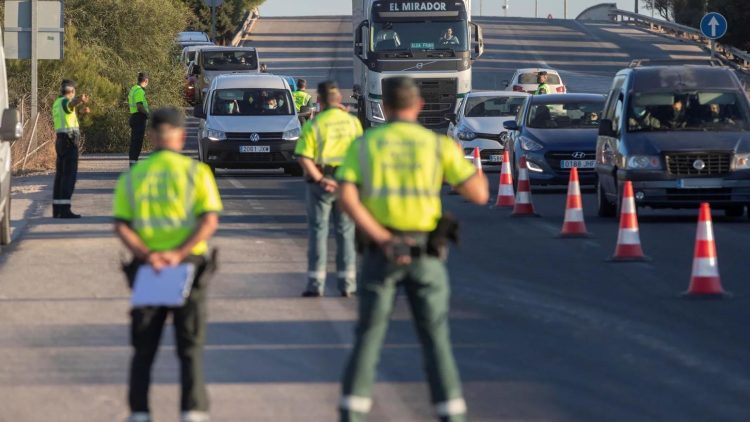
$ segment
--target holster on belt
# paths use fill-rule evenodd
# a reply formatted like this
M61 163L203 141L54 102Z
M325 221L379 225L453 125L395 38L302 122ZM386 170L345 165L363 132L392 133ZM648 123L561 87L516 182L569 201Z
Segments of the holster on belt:
M186 258L182 263L190 263L194 264L196 269L194 277L193 288L198 289L205 287L216 272L218 268L218 249L214 248L210 252L208 256L202 255L192 255ZM147 263L142 260L134 258L128 262L123 261L121 264L122 271L124 272L129 288L132 290L139 268Z
M457 245L459 243L460 225L458 220L453 214L447 213L440 218L436 227L428 236L427 247L427 254L433 256L443 259L447 258L448 243L449 241Z

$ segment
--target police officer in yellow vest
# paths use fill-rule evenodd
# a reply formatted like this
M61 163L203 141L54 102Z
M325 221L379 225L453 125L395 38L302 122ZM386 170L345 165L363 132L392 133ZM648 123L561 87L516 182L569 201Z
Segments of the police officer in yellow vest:
M213 258L207 257L208 247L206 242L215 232L218 226L218 214L222 209L222 203L210 168L181 154L185 142L184 117L176 108L158 109L153 114L150 127L157 150L146 159L138 163L120 177L115 190L113 210L116 233L134 257L133 262L124 267L130 283L142 265L151 265L156 271L183 263L192 263L195 268L192 287L182 307L151 306L133 308L132 313L131 340L134 350L130 371L129 390L130 422L150 422L148 395L151 368L157 353L164 325L170 313L175 326L176 344L180 365L182 422L208 422L208 400L203 373L203 350L206 333L206 284L215 267Z
M548 84L547 85L548 77L548 73L545 71L540 71L537 75L537 79L538 85L537 89L534 93L534 95L551 94L552 92Z
M297 90L292 93L295 105L296 111L300 112L302 106L309 106L312 96L305 91L307 83L305 79L297 79Z
M137 162L141 153L146 129L146 125L150 110L146 96L145 88L148 86L149 81L148 77L145 73L141 72L137 76L137 84L132 87L128 94L128 101L130 116L129 123L131 130L131 140L129 152L129 163L131 167Z
M53 189L53 218L80 218L80 215L71 212L71 200L77 177L80 131L77 113L78 106L86 104L89 99L86 93L76 98L76 84L70 80L63 80L61 84L61 96L56 99L52 106L53 123L56 134L55 148L56 152L56 171ZM87 106L80 109L81 114L90 112Z
M359 283L359 317L355 333L354 349L345 370L340 407L342 421L365 421L372 404L371 393L378 361L398 286L403 286L414 318L423 353L433 404L440 420L454 422L465 420L466 406L462 394L459 376L451 348L448 323L449 303L449 279L444 261L449 219L442 216L440 192L444 180L471 202L484 205L489 197L487 179L465 159L463 154L448 137L434 133L418 124L417 117L424 104L415 82L409 78L398 77L385 79L383 90L384 111L388 120L388 124L370 130L353 144L337 173L340 184L340 201L345 212L350 215L367 239Z
M338 286L341 296L350 297L356 291L356 273L355 230L353 222L339 209L336 199L337 183L334 179L334 173L342 162L345 154L353 140L362 135L362 128L359 121L341 108L342 95L334 82L328 81L318 85L318 98L324 110L304 126L295 150L299 163L303 167L309 185L307 195L307 209L309 229L308 248L308 280L307 287L303 293L303 297L319 297L324 295L327 257L327 242L329 230L329 220L332 213L337 247L336 261Z

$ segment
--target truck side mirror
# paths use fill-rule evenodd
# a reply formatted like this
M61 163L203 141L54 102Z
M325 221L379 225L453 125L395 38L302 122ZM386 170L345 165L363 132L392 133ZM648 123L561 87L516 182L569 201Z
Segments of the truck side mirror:
M354 54L362 60L367 60L367 47L366 49L367 40L369 40L369 23L366 19L359 24L355 33L354 50Z
M472 44L471 42L472 50L472 55L471 59L474 60L478 59L484 52L484 44L482 28L472 21L470 24L472 36Z
M613 125L613 121L609 119L601 119L599 129L599 135L605 137L616 137L616 131Z
M358 100L362 94L361 86L357 84L356 83L353 87L352 92L352 98Z
M448 113L444 115L445 120L446 120L454 124L455 125L457 121L457 114L455 113Z
M204 119L207 117L203 107L203 103L200 103L193 106L193 115L195 118Z
M14 141L20 138L23 134L23 126L21 120L20 112L14 108L11 108L3 110L2 117L0 124L0 141Z

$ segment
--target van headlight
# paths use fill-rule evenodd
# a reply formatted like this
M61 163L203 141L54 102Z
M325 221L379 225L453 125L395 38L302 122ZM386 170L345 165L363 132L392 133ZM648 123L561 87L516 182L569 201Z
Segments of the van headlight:
M282 139L286 141L295 141L299 139L300 135L300 129L301 128L297 127L286 131L282 133Z
M659 156L641 155L635 155L627 158L627 169L644 170L657 170L661 169L661 162Z
M528 138L524 137L520 137L520 144L522 149L526 151L538 151L543 149L543 146L539 143Z
M385 121L385 119L381 104L379 102L370 100L369 102L371 111L371 117L375 120L381 121Z
M219 130L211 129L206 129L205 133L205 137L209 140L212 141L221 141L226 139L226 135L225 132Z
M746 170L750 169L750 154L734 154L733 170Z

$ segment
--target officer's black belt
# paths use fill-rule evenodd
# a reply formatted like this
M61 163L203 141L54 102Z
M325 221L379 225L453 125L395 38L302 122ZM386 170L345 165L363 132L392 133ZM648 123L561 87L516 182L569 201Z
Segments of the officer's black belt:
M321 171L323 175L327 177L331 177L334 176L339 166L336 166L326 165L324 166L315 166L317 167L319 171Z

